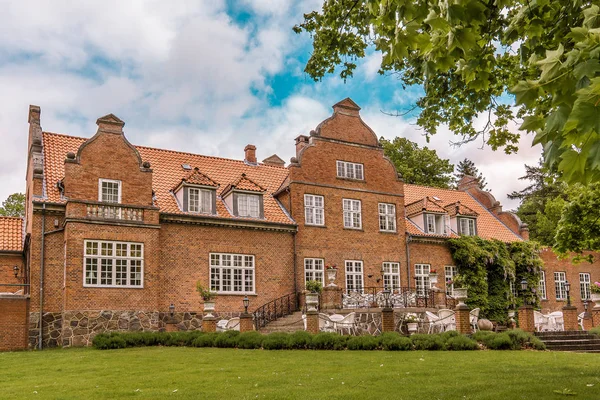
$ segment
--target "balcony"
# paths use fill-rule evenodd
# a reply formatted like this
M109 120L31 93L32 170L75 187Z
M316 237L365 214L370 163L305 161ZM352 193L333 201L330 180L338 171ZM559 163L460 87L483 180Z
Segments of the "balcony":
M92 218L107 219L123 221L128 221L143 222L144 218L144 209L128 206L96 204L86 204L87 217Z

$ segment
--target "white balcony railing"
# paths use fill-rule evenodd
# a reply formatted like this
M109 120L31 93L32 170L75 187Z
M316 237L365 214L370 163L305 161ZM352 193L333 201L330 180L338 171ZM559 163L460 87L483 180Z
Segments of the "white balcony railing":
M134 207L115 205L103 205L90 204L86 205L88 217L105 219L109 219L129 221L136 221L143 222L143 209Z

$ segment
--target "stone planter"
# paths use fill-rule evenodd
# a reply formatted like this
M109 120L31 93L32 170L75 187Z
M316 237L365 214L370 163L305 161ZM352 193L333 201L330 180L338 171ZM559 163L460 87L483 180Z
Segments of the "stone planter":
M327 277L327 278L329 282L328 286L332 287L336 286L335 281L337 273L337 269L336 268L326 269Z
M307 292L305 296L306 299L307 311L317 311L317 307L319 302L319 293Z
M597 307L600 307L600 293L591 293L591 298L590 296L591 301L593 301Z
M408 334L409 333L410 335L415 334L418 328L418 323L412 322L411 323L407 323Z
M438 280L438 275L437 273L433 273L429 275L429 279L431 284L433 285L437 284Z
M458 306L465 305L464 300L468 299L467 298L467 288L454 288L453 293L454 297L459 301Z
M213 311L214 313L215 307L215 301L213 300L206 300L204 303L204 312L207 314L204 316L209 317L214 317L212 314Z

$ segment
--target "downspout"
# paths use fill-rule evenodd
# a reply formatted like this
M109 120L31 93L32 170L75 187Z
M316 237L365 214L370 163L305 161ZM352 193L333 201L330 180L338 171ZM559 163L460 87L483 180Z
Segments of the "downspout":
M411 277L410 270L410 248L409 243L411 242L412 236L411 234L408 234L406 238L406 250L407 268L407 277L408 281L407 283L409 291L410 289L410 281L411 283L410 275Z
M297 257L296 253L297 247L297 236L298 230L295 231L293 235L293 249L294 253L293 258L294 288L294 292L296 296L298 292L297 287ZM289 185L286 189L286 190L289 196L289 212L293 220L292 197L291 193L289 187Z
M42 328L43 320L43 316L44 294L43 292L44 288L44 256L45 224L45 215L46 205L44 202L42 205L42 217L41 232L40 269L40 283L39 294L40 298L39 313L39 339L38 346L39 350L42 350L43 344L43 326Z

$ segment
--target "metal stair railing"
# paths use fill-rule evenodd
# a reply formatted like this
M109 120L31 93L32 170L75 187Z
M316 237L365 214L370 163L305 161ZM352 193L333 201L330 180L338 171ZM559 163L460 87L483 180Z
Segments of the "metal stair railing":
M279 298L273 300L257 308L253 313L256 330L258 330L266 326L268 323L291 314L298 310L297 293L290 293Z

